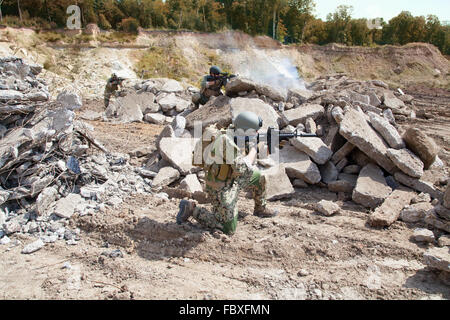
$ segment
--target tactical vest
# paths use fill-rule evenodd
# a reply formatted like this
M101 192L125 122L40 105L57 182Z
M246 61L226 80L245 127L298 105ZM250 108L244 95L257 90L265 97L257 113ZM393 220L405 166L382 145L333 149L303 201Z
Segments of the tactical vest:
M213 96L218 96L222 95L221 90L221 88L223 85L222 81L219 82L219 84L214 85L208 88L206 88L206 84L208 81L208 77L210 76L205 76L203 80L203 84L204 83L200 92L203 95L208 98L212 97Z
M221 130L221 133L212 141L199 141L198 146L202 145L202 162L199 166L205 170L206 176L206 184L215 190L223 187L233 180L236 176L231 164L233 164L235 160L240 153L238 146L234 142L232 138L227 135L225 130Z

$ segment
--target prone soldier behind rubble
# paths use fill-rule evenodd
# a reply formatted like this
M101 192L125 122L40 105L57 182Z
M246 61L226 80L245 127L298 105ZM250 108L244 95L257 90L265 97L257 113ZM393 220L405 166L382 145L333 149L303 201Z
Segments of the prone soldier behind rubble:
M239 192L243 189L251 189L255 203L254 215L264 218L277 216L278 212L268 209L266 199L265 177L261 173L254 165L258 150L264 147L263 141L257 146L256 142L249 142L247 155L239 148L231 134L235 130L218 130L214 125L206 128L203 137L197 144L194 153L202 156L202 166L205 170L206 190L211 201L212 211L197 206L196 201L181 200L176 220L178 224L186 222L191 216L204 227L212 229L219 229L228 234L232 234L236 231L238 216L238 208L237 203ZM246 131L250 129L257 130L261 127L262 121L255 113L246 112L237 116L234 122L234 129Z
M110 101L111 96L115 94L118 90L119 91L123 81L125 80L124 78L120 78L114 73L107 81L107 83L105 87L104 96L105 109L108 108Z
M211 97L215 96L216 97L222 95L221 88L227 85L229 79L235 77L235 75L231 75L226 73L222 73L221 69L217 66L212 66L210 69L210 74L204 76L201 82L201 88L200 93L193 94L192 101L195 105L194 110L199 108L199 105L203 105L207 103Z

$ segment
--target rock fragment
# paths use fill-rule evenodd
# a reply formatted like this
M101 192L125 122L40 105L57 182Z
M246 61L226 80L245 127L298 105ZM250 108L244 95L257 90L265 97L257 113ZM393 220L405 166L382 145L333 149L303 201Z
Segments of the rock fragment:
M352 197L353 201L366 207L370 208L374 208L382 204L385 199L389 196L392 190L387 184L382 171L377 165L369 164L362 169L358 177L357 185L353 191Z

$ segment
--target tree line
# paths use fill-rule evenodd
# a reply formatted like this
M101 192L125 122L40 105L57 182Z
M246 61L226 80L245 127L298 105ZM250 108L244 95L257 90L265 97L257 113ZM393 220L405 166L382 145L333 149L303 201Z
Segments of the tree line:
M319 19L312 14L316 3L312 0L145 0L0 0L0 19L2 23L23 26L32 26L40 28L54 28L66 26L68 15L66 11L70 5L78 5L81 9L81 19L84 26L90 23L95 23L105 30L116 30L136 33L139 27L152 29L191 30L205 32L214 32L226 29L240 30L253 35L267 35L285 43L312 43L321 45L334 42L349 45L369 46L373 45L394 44L402 45L412 42L425 42L434 44L445 54L450 55L450 26L442 23L435 15L421 16L413 16L409 11L404 11L389 21L378 20L375 24L364 19L356 19L352 17L352 7L341 5L333 12L329 13L325 20Z

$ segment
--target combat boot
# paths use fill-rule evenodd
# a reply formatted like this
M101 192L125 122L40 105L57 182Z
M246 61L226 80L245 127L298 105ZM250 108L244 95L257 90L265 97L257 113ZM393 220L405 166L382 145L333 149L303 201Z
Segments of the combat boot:
M277 216L279 212L278 210L269 209L266 207L263 207L259 208L255 208L254 213L254 215L259 217L262 218L268 218Z
M179 207L180 209L177 215L176 220L177 224L181 224L187 221L189 217L191 217L194 211L196 204L193 202L186 200L181 200Z

